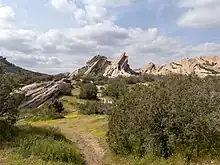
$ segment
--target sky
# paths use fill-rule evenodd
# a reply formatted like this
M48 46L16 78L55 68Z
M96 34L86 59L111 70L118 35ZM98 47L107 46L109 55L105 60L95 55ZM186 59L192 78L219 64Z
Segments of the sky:
M7 57L8 60L20 66L32 70L52 74L70 72L84 65L86 61L98 54L114 59L123 52L127 52L129 56L129 63L132 68L139 68L146 63L153 62L159 65L189 57L216 55L220 55L220 0L16 0L0 0L0 56Z

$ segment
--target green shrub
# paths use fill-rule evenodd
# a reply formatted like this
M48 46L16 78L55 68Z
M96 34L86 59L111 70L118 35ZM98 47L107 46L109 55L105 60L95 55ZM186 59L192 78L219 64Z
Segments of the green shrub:
M99 101L88 101L84 104L80 104L79 107L80 112L83 114L91 115L92 114L105 114L111 109L111 105L109 104L104 103Z
M62 135L58 129L50 127L42 128L38 127L34 127L27 125L26 125L19 128L20 130L18 136L15 137L12 144L11 144L14 149L14 152L18 153L24 157L25 158L27 158L31 156L36 156L46 161L63 162L78 164L83 164L82 156L77 150L75 146Z
M33 109L30 109L22 110L20 114L20 119L24 119L30 121L39 121L52 120L65 118L64 117L63 113L62 115L63 109L63 104L60 102L56 103L52 103L48 105L45 105L41 107Z
M10 141L14 138L13 137L17 136L18 132L18 131L17 127L14 126L10 124L6 121L4 120L0 120L0 146L1 144L1 143L5 142Z
M86 84L81 87L81 91L79 95L80 98L82 99L86 99L93 100L97 99L97 95L98 91L97 87L93 84Z
M119 78L116 78L110 81L107 87L106 86L106 90L104 90L103 95L106 96L112 97L117 99L119 96L120 92L126 85L125 79L123 78L117 77Z
M56 112L54 113L59 113L59 114L63 112L64 110L64 108L62 102L58 101L59 100L54 100L50 105L49 103L49 108L50 110Z
M218 123L220 116L220 95L219 91L220 80L206 80L191 76L184 76L172 75L166 77L164 80L158 81L149 86L137 85L135 87L124 90L120 93L117 100L115 100L113 109L109 115L109 124L108 141L110 148L117 153L124 154L132 153L139 156L143 156L146 154L154 154L154 155L166 158L174 154L179 153L185 156L188 160L194 157L198 157L209 154L214 155L218 155L220 150L220 128Z
M18 108L20 104L23 99L23 94L13 92L18 86L19 88L19 80L15 78L12 76L5 74L0 74L0 118L2 118L7 119L7 120L10 124L14 124L16 122L18 114Z

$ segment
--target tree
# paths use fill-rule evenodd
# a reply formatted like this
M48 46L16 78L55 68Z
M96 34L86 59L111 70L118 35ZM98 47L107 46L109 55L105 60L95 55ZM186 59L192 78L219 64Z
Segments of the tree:
M86 99L93 100L97 99L97 95L98 91L97 87L93 84L89 83L91 84L88 84L82 85L81 90L79 97L82 99Z
M23 99L23 94L18 93L20 92L15 92L15 90L18 86L19 84L18 79L6 74L0 74L0 113L0 117L1 117L8 120L11 124L14 124L18 115L18 108L20 104Z

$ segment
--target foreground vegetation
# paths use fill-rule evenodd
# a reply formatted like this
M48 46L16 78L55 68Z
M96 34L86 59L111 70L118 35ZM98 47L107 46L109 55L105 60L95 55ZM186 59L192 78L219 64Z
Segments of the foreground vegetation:
M107 103L101 100L104 98L97 97L98 90L94 84L98 84L97 82L89 83L90 80L76 84L73 96L65 96L39 108L20 111L18 107L22 95L12 95L12 93L19 83L8 75L0 73L1 88L0 95L0 116L1 120L0 125L0 138L2 149L0 149L0 163L1 161L2 153L8 153L8 159L5 164L9 164L11 160L15 164L24 164L29 161L41 164L84 164L84 158L79 152L74 141L76 142L84 156L93 157L98 156L92 153L100 153L99 158L104 160L104 164L115 165L121 164L132 165L165 165L204 164L215 164L219 162L220 144L220 129L219 125L220 113L220 79L214 77L210 77L203 79L193 76L189 76L171 75L152 80L145 76L141 82L139 77L122 78L120 77L111 80L103 79L108 82L100 88L104 97L108 97L112 102ZM15 124L18 119L25 119L20 121ZM16 83L13 84L7 83L11 81ZM27 122L32 125L23 125ZM57 126L61 131L55 129Z
M137 85L133 87L121 87L119 94L114 102L115 104L109 116L109 123L108 142L110 147L115 153L124 155L131 154L140 157L144 157L150 155L166 159L174 156L179 155L185 159L185 162L197 161L205 156L210 158L219 157L220 149L220 129L219 125L220 113L220 93L218 84L220 84L220 80L211 78L203 79L189 75L189 77L176 75L172 75L160 81L155 82L148 86L144 85Z
M54 162L79 164L83 164L83 159L81 154L79 153L74 144L65 138L58 129L51 127L44 127L44 128L27 125L14 126L8 125L8 123L4 121L0 121L1 135L0 133L1 144L8 144L4 148L4 150L11 150L11 154L15 154L20 155L23 159L27 159L30 157L34 157L39 160L46 161Z

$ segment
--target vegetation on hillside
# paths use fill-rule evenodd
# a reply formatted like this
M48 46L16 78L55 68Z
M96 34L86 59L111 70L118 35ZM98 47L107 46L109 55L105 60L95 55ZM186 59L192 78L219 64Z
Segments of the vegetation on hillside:
M185 157L189 161L195 158L199 159L203 156L210 155L215 156L219 156L220 146L220 129L219 125L220 113L220 87L219 89L220 80L215 78L203 79L192 76L187 76L171 75L161 80L154 82L150 86L136 85L133 87L127 87L119 93L118 99L115 99L113 108L109 116L109 123L108 142L111 149L119 154L133 154L142 157L146 155L153 155L165 158L167 158L176 154L180 154Z
M84 99L92 100L96 100L97 98L98 89L97 89L96 85L89 83L91 84L86 84L82 85L80 95L79 93L79 98Z

